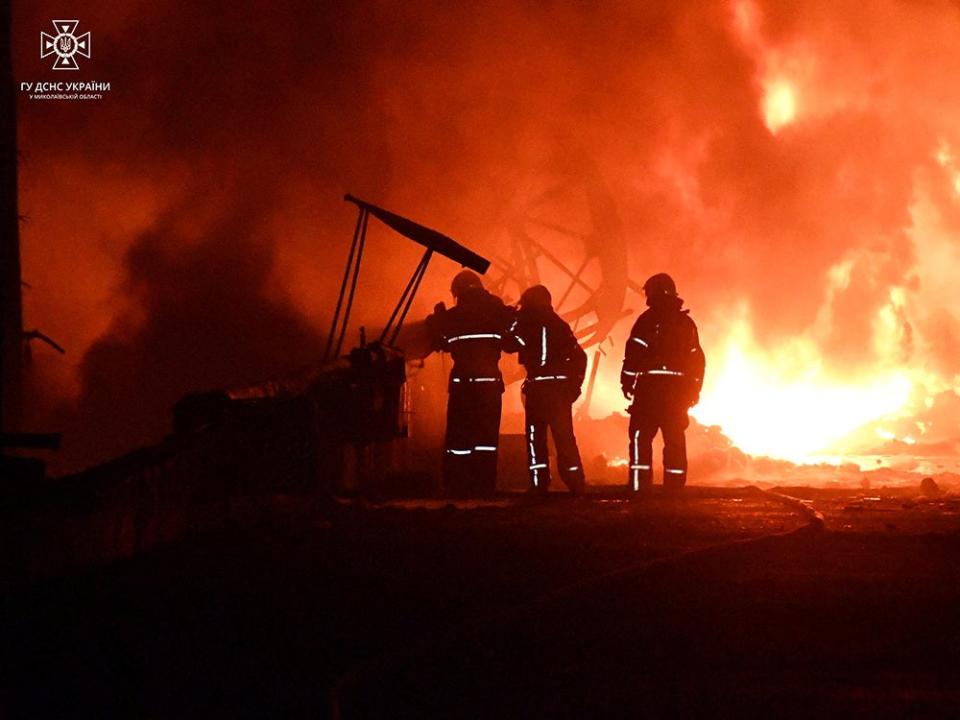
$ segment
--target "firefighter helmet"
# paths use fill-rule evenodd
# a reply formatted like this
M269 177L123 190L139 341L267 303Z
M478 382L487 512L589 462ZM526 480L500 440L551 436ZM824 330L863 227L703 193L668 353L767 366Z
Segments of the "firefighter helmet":
M519 300L520 306L528 309L541 308L552 308L552 297L548 289L542 285L536 285L529 288L523 292Z
M470 289L482 289L482 283L480 278L477 274L470 270L463 270L454 277L451 286L451 292L454 297L458 298Z
M659 273L650 277L643 285L643 290L648 298L661 295L676 296L677 292L676 286L672 278L667 273Z

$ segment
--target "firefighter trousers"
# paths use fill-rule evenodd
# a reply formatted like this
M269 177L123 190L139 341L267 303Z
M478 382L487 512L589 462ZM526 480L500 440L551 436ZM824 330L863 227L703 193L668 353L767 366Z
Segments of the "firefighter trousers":
M573 428L572 415L572 405L569 389L558 384L549 385L545 382L528 386L525 395L525 408L528 464L531 490L546 492L551 484L547 431L551 431L556 449L559 475L572 493L581 494L584 490L584 472Z
M653 479L652 462L652 442L658 431L662 432L664 444L663 451L663 463L664 469L663 484L666 489L680 489L685 485L687 473L687 461L685 431L689 424L689 418L686 406L678 405L662 405L661 407L631 408L631 417L629 427L629 488L633 491L642 491L650 488Z
M492 495L496 488L498 447L503 388L501 383L469 383L451 384L448 399L446 435L443 468L444 493L453 497L471 497Z

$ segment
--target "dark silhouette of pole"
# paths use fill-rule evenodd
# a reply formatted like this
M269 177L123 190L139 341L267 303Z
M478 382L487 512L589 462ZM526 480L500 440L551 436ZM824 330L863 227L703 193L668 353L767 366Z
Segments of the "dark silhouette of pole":
M11 2L0 0L0 324L2 328L2 346L0 354L0 379L2 386L2 406L0 416L0 425L4 431L15 431L21 427L23 384L23 339L17 174L16 100L12 64Z
M341 320L341 313L345 296L352 270L357 249L360 242L361 233L365 231L366 218L367 212L361 208L358 215L352 242L341 285L334 315L332 320L324 355L324 361L332 359L331 355L334 351L334 343L339 331Z
M380 344L386 343L391 346L395 344L418 289L434 252L428 248L424 254L414 273L411 277L380 336L379 340ZM394 323L399 314L399 320L394 327Z
M356 292L362 259L365 246L366 234L369 213L361 211L362 225L360 229L359 242L357 246L356 257L352 273L352 280L343 313L342 323L339 335L333 353L334 358L339 357L348 325Z

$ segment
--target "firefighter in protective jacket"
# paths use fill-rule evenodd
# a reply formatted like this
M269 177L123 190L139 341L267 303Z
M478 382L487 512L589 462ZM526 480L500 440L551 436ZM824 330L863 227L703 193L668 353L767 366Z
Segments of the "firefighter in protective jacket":
M552 298L546 287L539 285L527 289L520 298L520 309L509 331L507 350L518 352L519 360L528 373L522 389L525 398L525 408L530 491L547 493L551 480L548 452L547 429L551 430L556 448L559 474L572 493L581 494L584 490L584 474L572 423L572 404L579 397L586 367L586 356L569 326L552 308Z
M505 335L515 313L497 297L484 289L478 275L466 269L454 278L451 289L457 304L449 310L440 302L426 322L434 350L449 352L453 360L449 381L443 477L445 493L454 496L492 495L496 486L498 441L504 383L499 368L499 361Z
M627 342L621 377L622 390L626 398L631 400L629 434L629 488L636 493L650 488L652 481L652 442L659 429L663 432L663 443L664 489L681 489L686 482L687 461L684 431L689 426L688 409L698 402L704 376L705 358L699 341L697 328L677 294L676 286L669 275L661 273L649 278L643 287L648 307L636 320Z

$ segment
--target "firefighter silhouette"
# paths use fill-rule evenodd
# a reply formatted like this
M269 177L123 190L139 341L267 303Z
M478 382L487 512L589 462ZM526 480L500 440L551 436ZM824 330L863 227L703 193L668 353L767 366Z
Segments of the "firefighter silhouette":
M584 473L572 423L572 404L579 397L586 367L586 356L569 326L552 308L552 298L546 286L538 285L525 290L519 301L520 309L509 330L505 347L509 351L518 353L519 361L526 368L527 376L522 388L524 398L530 490L536 493L546 493L551 483L547 431L551 432L556 446L559 475L572 493L582 494L584 490Z
M447 420L443 468L444 491L449 495L461 497L491 495L495 490L496 484L499 431L504 385L499 366L504 337L515 313L498 298L484 289L478 275L465 269L454 278L450 289L457 303L449 310L440 302L426 321L433 349L450 353L453 363L448 386Z
M629 489L637 493L649 489L652 483L652 442L659 429L663 432L663 443L664 489L677 490L684 486L688 473L684 430L689 426L688 409L698 402L704 375L705 357L699 341L697 328L677 294L675 283L669 275L661 273L649 278L643 286L648 307L636 320L627 342L621 377L622 390L627 399L631 400L629 434Z

